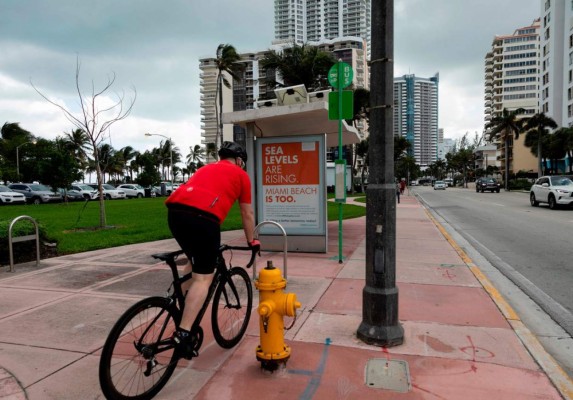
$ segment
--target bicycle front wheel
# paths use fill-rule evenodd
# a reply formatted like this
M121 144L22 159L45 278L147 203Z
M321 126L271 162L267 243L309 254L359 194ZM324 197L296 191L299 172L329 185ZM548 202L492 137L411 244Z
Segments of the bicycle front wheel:
M241 340L248 326L252 308L253 298L251 281L246 271L240 267L232 267L221 281L218 286L214 295L212 311L212 327L215 340L222 348L232 348Z
M158 393L165 385L175 369L178 359L175 355L171 338L180 321L180 314L178 309L174 307L168 298L158 297L150 297L142 300L131 307L121 316L112 329L102 350L99 368L99 378L102 391L107 399L122 400L133 399L137 400L150 399Z

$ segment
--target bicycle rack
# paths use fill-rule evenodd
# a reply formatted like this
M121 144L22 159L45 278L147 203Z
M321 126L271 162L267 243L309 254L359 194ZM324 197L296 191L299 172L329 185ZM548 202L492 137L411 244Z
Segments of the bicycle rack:
M287 235L285 230L278 222L267 220L269 221L264 221L260 223L256 226L254 232L255 236L258 240L258 232L260 227L264 225L274 225L280 229L284 238L283 256L284 274L284 278L287 279ZM257 279L256 278L256 262L253 266L253 280Z
M9 226L8 241L9 246L10 268L10 272L14 272L14 267L13 242L19 242L32 240L36 239L36 266L39 266L40 262L40 254L39 233L38 224L33 218L29 216L24 215L18 217L13 220ZM20 236L13 239L12 236L12 229L15 223L19 221L25 219L30 220L34 224L35 228L35 235L30 235Z

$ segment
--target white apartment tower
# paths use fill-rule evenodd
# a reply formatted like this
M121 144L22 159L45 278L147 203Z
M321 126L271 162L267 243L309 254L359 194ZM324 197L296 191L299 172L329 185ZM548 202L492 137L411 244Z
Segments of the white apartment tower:
M540 20L536 18L531 25L518 28L510 35L496 35L492 42L492 47L485 57L485 124L489 123L493 118L502 114L503 110L513 111L519 108L523 108L525 112L517 117L531 116L539 111L539 99L540 59L539 42ZM535 157L531 155L530 149L524 146L525 135L520 135L518 140L509 140L510 147L508 150L510 171L517 172L521 170L530 171L537 171L537 165ZM500 156L500 165L502 177L505 172L505 141L500 139L496 143Z
M368 55L370 50L371 18L371 0L275 0L275 43L295 43L300 45L311 42L320 42L345 37L360 37L366 41Z
M529 26L516 29L512 35L496 35L492 43L492 50L486 54L485 61L485 122L489 122L494 116L500 115L505 107L509 112L522 107L526 110L525 114L535 114L538 110L538 98L539 30L539 18Z
M540 38L541 58L541 90L540 105L541 111L554 120L559 127L573 127L573 2L569 0L541 0L541 21L542 21Z
M433 78L420 78L413 75L406 75L394 79L394 135L405 137L412 145L410 153L421 167L426 167L438 159L438 92L439 76L437 73Z

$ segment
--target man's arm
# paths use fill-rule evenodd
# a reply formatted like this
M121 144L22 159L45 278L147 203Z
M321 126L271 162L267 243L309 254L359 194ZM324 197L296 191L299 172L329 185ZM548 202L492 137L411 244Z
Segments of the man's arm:
M247 240L247 243L251 243L253 241L254 237L255 222L253 209L250 203L240 203L240 208L245 236Z

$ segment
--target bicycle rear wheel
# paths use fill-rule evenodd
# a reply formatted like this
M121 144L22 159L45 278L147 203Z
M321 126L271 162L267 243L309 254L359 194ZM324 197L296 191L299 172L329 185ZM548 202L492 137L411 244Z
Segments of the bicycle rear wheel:
M99 378L102 391L107 399L132 400L150 399L158 393L167 382L176 367L178 359L174 354L172 341L170 339L180 321L180 314L178 309L170 303L170 299L161 297L151 297L142 300L131 307L122 315L111 330L102 350L99 367Z
M247 328L251 313L253 300L252 288L251 281L247 273L243 268L233 266L219 284L214 295L212 310L212 327L215 340L222 348L231 348L237 344L243 336Z

